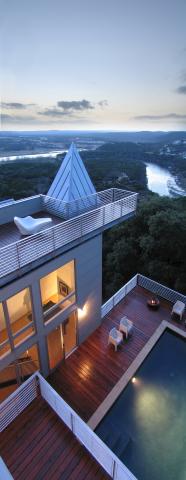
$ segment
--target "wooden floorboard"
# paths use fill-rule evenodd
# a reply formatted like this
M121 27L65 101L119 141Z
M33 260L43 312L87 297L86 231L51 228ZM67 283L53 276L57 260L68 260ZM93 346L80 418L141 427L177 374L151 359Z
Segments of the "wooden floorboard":
M4 247L20 240L27 237L21 235L18 229L14 223L15 222L11 222L0 226L0 248ZM45 212L42 211L32 215L34 219L35 218L51 218L52 222L51 226L55 226L63 221L60 217L57 217L45 211ZM44 226L42 230L43 230L49 227Z
M70 431L43 399L39 397L35 400L17 418L14 422L7 427L1 435L0 442L0 447L1 455L12 475L15 480L61 480L108 479L110 478L97 463L80 444Z
M162 321L165 320L175 324L171 319L171 315L172 304L160 298L160 308L156 311L150 310L147 306L147 299L153 295L146 290L137 286L106 316L101 325L69 358L59 366L55 372L51 374L48 380L57 391L86 422L89 419L128 368ZM119 322L123 315L127 315L134 323L134 328L132 336L115 352L112 345L108 345L108 336L110 329L114 326L118 328Z

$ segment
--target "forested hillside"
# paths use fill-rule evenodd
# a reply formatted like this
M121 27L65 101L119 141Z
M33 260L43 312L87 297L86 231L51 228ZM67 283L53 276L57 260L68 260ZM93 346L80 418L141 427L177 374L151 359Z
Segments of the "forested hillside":
M186 294L186 197L175 199L163 198L151 193L147 190L146 168L144 163L146 146L137 144L121 143L106 144L93 151L80 152L82 157L95 186L98 191L112 187L124 188L140 192L139 203L136 217L105 233L103 237L103 295L104 299L108 298L137 272L142 273ZM40 193L46 193L60 165L64 155L60 155L57 159L43 159L0 163L0 199L12 197L16 199Z
M186 294L186 197L182 197L178 199L172 199L149 195L145 200L141 201L137 210L136 217L114 229L105 233L104 240L103 269L103 295L105 299L109 297L134 275L138 272L148 276L174 289Z

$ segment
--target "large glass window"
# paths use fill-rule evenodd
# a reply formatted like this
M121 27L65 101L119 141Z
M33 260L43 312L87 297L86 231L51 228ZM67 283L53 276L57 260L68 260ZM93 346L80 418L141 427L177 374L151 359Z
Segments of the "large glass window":
M5 319L2 303L0 303L0 357L7 354L10 350L10 346L7 329Z
M11 297L7 300L7 304L10 322L10 324L14 345L16 345L24 341L24 340L35 332L34 321L33 323L32 306L31 302L30 291L28 287L15 295Z
M9 364L5 369L0 371L0 403L4 400L19 386L17 378L16 364Z
M21 382L25 380L35 372L40 369L39 357L38 353L38 349L37 345L34 345L28 349L22 354L20 356L18 360L16 361L18 362L19 374Z
M44 321L47 322L48 321L63 310L75 302L75 284L74 265L74 261L71 261L63 266L44 277L40 280L41 294L42 303L43 309Z
M8 365L5 369L0 372L0 402L4 400L8 396L23 382L28 378L35 372L40 369L38 350L37 345L34 345L20 355L15 361Z

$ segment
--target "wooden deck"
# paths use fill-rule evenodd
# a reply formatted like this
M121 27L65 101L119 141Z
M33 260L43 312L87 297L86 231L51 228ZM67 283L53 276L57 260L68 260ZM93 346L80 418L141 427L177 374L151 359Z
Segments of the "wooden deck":
M18 229L14 223L15 222L11 222L6 224L0 225L0 248L4 247L20 240L27 237L21 235ZM52 219L52 223L50 227L54 226L62 222L62 219L51 214L45 211L42 211L35 214L33 214L33 218L44 218L48 217ZM45 226L44 228L43 226L43 230L47 228L49 228Z
M1 455L9 470L15 480L94 480L105 480L110 478L97 463L78 442L71 432L47 404L42 398L38 398L31 403L23 413L19 415L15 421L7 427L1 435L0 446Z
M162 299L159 310L155 311L150 310L147 306L147 299L153 295L141 287L137 286L106 316L101 326L63 363L58 368L48 379L51 384L57 391L78 414L86 421L90 418L95 411L125 372L160 324L164 320L170 321L178 326L178 323L172 322L170 316L172 305L168 302ZM134 323L134 330L132 336L115 352L112 345L108 345L108 333L113 326L118 327L119 321L123 315L127 315Z

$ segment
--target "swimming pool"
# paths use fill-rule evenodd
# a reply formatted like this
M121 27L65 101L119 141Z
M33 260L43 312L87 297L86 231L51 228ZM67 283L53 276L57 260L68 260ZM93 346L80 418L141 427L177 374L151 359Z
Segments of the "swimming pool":
M139 480L186 480L186 340L167 328L160 338L120 396L95 430L97 434L114 452Z

